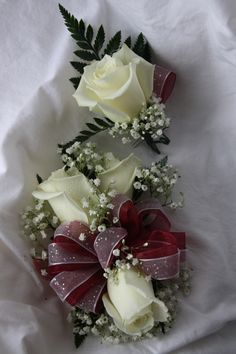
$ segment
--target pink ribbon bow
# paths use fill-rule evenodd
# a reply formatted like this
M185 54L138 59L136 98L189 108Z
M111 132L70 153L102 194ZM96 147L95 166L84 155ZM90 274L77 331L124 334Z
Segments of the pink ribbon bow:
M169 279L178 276L181 261L184 261L185 239L185 233L170 232L171 225L169 221L160 209L159 203L153 199L140 202L135 205L125 195L119 195L114 198L113 204L115 205L111 217L119 216L119 226L107 228L104 232L96 234L92 233L88 226L76 221L60 225L55 232L53 241L48 247L48 271L52 279L50 284L62 301L66 301L73 306L77 306L85 311L99 313L102 308L102 296L106 289L106 280L103 276L104 269L111 266L116 258L113 251L120 248L122 257L128 256L122 249L124 239L130 251L140 262L140 266L145 273L158 280Z

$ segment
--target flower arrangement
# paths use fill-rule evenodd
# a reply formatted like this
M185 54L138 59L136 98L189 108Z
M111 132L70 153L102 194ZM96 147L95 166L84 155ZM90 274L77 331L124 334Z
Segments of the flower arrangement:
M120 136L123 143L145 141L155 152L160 153L158 144L170 142L165 132L171 121L166 117L164 103L172 91L176 75L168 70L149 63L149 45L141 33L132 48L130 36L121 47L121 32L117 33L108 43L102 54L105 38L103 26L100 27L94 40L94 31L91 25L86 27L83 20L79 22L60 5L59 6L67 26L79 47L75 54L81 58L83 62L72 62L73 67L81 73L79 77L71 79L76 89L74 96L80 106L87 107L101 116L94 118L94 123L87 123L89 130L82 130L75 139L58 147L63 166L44 180L37 175L38 185L33 194L34 200L32 206L27 207L22 216L25 235L31 244L31 253L34 265L43 278L50 282L52 288L61 300L72 306L68 319L72 322L76 348L80 345L89 333L102 337L102 341L117 344L122 342L135 341L165 333L171 328L176 316L179 291L188 295L190 288L190 270L186 263L186 236L184 232L176 232L172 230L170 221L165 214L164 208L176 209L183 206L183 196L181 192L177 202L173 197L173 191L179 177L178 171L169 163L166 156L146 167L133 153L121 160L111 152L101 152L94 142L88 141L93 135L106 130L113 137Z

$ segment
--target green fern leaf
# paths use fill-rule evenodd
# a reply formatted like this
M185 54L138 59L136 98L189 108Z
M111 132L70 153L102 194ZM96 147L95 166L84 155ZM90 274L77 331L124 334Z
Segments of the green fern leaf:
M60 4L59 5L59 9L64 19L65 23L66 26L69 31L73 35L77 34L79 30L79 24L77 19L72 15Z
M145 44L146 43L144 37L142 33L140 33L134 45L133 50L136 54L142 57L143 57L144 54Z
M79 23L79 31L83 37L85 34L85 24L83 20L81 19Z
M165 156L165 157L161 159L158 163L159 166L162 167L163 167L167 164L168 160L168 156Z
M90 62L97 59L96 55L95 54L95 53L88 51L82 50L78 50L74 52L74 54L83 60Z
M105 34L103 26L102 25L100 26L95 39L94 45L94 49L99 53L99 52L103 46L103 45L105 41Z
M93 132L98 132L102 130L97 126L94 124L90 123L86 123L86 124L90 130L95 131Z
M72 83L75 89L77 89L77 88L79 85L81 77L75 77L73 78L68 79L72 82Z
M107 45L106 49L104 50L104 54L112 55L114 53L119 49L121 42L121 31L118 31L110 40Z
M91 43L93 39L93 29L91 25L88 25L86 33L86 37L89 43L90 42Z
M98 118L93 118L97 124L101 127L105 128L109 128L110 126L105 120Z
M130 49L131 47L131 43L132 45L131 40L131 36L129 36L129 38L128 36L124 42Z
M91 45L87 42L83 40L78 41L76 42L78 46L82 49L87 50L91 50Z
M85 63L73 61L71 61L70 64L81 74L83 74L84 70L84 68L87 64Z
M43 179L40 175L36 174L36 178L39 185L40 184L43 182Z
M74 339L75 347L78 349L81 344L82 344L86 337L86 335L81 335L77 333L74 334Z
M133 48L132 49L136 54L142 57L146 60L150 62L151 62L151 56L150 47L148 42L145 37L144 37L142 33L140 33L139 36L138 36Z
M146 42L144 50L144 54L143 58L149 62L151 62L151 49L149 44L146 40Z

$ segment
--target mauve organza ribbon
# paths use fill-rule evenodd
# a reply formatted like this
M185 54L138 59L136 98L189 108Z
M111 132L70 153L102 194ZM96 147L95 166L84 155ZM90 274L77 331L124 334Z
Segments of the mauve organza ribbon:
M153 199L143 201L135 205L125 195L117 195L113 201L114 207L111 218L115 216L119 217L119 226L108 228L103 232L96 235L92 233L87 225L82 224L78 221L63 224L56 230L53 241L48 248L49 263L48 272L53 277L50 284L62 301L66 301L72 305L76 305L84 310L97 313L101 310L102 304L101 298L106 289L106 280L103 276L103 269L110 267L116 258L113 252L116 249L121 249L123 245L122 239L125 243L129 247L134 257L138 258L141 263L141 267L145 273L153 278L158 280L169 279L178 276L180 264L180 256L185 248L185 234L180 232L176 233L170 231L171 226L169 221L160 209L159 203ZM124 257L127 255L122 251Z
M154 76L153 90L154 94L158 97L160 97L162 103L165 103L167 99L168 99L172 92L175 84L176 78L176 74L168 69L162 67L157 65L155 65Z

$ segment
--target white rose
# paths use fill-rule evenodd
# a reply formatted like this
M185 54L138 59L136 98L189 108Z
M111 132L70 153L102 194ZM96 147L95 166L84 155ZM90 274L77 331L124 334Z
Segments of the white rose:
M93 202L97 202L97 196L93 192L93 190L89 182L85 176L81 172L73 176L69 176L62 168L53 172L50 177L39 185L37 190L33 192L33 196L38 199L47 200L58 217L61 222L68 221L78 220L85 223L89 223L89 217L83 208L82 203L83 198L87 199L90 198Z
M49 178L38 186L37 190L33 192L33 196L38 199L47 200L58 217L61 222L77 220L90 224L91 220L94 217L88 214L88 209L83 209L83 200L86 199L96 205L99 201L98 197L87 178L81 173L71 176L68 175L63 168L53 172ZM133 182L135 178L137 168L140 166L141 162L132 154L125 159L121 161L117 159L110 153L105 154L104 165L105 171L96 175L100 180L99 190L102 192L106 192L109 190L115 190L119 193L127 194L128 196L132 196L133 186Z
M102 114L114 122L129 122L139 113L142 107L151 96L153 89L154 66L136 54L124 44L122 48L112 56L106 55L102 60L93 62L91 65L86 66L79 85L74 95L79 106L89 107L91 111Z
M136 174L137 169L141 166L141 161L131 153L129 156L121 161L110 156L110 159L106 163L106 167L110 167L106 170L98 174L98 178L100 179L101 183L99 187L101 191L106 191L108 188L116 190L119 193L125 194L132 198L133 184Z
M119 269L117 275L112 275L108 278L107 285L108 293L103 296L103 303L107 312L113 319L117 327L122 331L130 335L140 335L151 330L154 325L154 321L163 322L167 321L168 315L168 310L164 303L155 297L151 281L147 281L144 276L140 275L134 267L129 270L123 270Z

